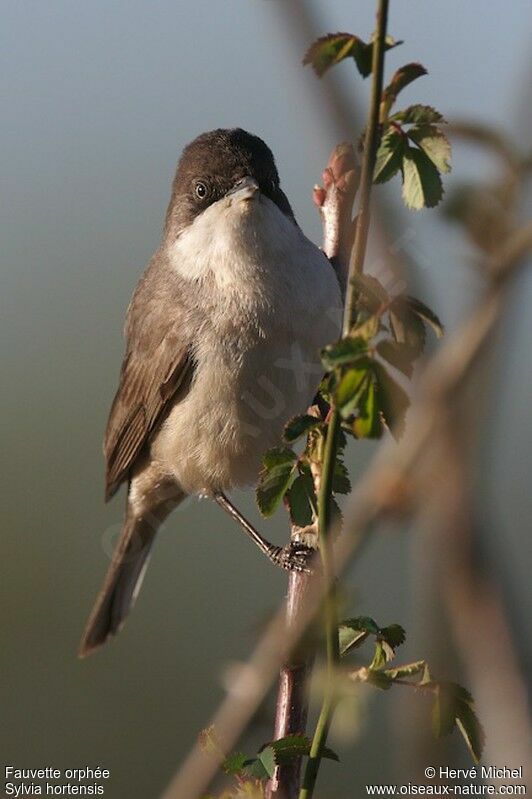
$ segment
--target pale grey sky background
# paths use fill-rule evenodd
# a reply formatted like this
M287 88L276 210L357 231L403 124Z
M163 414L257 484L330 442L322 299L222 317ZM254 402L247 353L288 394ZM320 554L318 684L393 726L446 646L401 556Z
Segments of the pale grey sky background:
M304 47L295 44L282 19L285 0L59 1L3 0L2 7L0 84L3 107L0 149L2 195L1 332L3 451L2 751L7 761L22 767L100 765L112 769L111 797L156 797L222 694L220 675L227 662L246 656L259 621L283 594L284 578L271 570L216 508L194 502L172 518L158 543L141 599L122 636L106 651L82 664L74 658L79 634L107 563L102 547L120 519L122 499L103 505L101 438L122 355L121 329L124 312L138 275L157 244L175 165L182 147L198 133L214 127L239 125L263 137L274 151L287 195L305 232L319 243L320 227L309 196L334 143L360 132L339 130L325 110L333 83L364 107L367 87L349 63L321 82L301 63ZM430 74L404 92L404 100L432 103L447 117L468 117L505 128L525 150L531 146L530 94L532 10L529 2L392 0L390 32L406 43L389 54L388 73L406 61L421 60ZM531 603L524 593L529 571L528 503L530 288L530 276L521 279L513 295L514 320L501 334L498 346L512 357L498 373L480 481L503 580L512 583L515 618L524 622ZM436 213L409 214L400 204L398 183L392 183L386 197L394 202L396 230L413 228L421 291L453 331L479 283L464 263L471 251ZM408 542L395 538L376 541L356 575L358 611L409 624ZM390 701L380 696L363 741L342 751L343 765L330 767L329 797L345 795L341 786L390 774L393 764L378 753L379 726L388 729ZM374 3L369 0L314 0L320 33L348 30L367 38L373 26ZM453 174L446 183L482 175L490 166L470 149L455 151ZM269 708L246 743L248 748L268 738L271 721ZM363 443L351 456L358 470L372 447ZM281 516L268 528L282 542L286 524ZM385 575L387 590L375 592L376 578ZM251 495L242 504L251 513Z

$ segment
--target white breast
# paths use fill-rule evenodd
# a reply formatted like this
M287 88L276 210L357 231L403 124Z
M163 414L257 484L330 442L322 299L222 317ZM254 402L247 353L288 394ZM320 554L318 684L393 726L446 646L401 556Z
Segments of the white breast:
M327 259L271 201L261 196L259 200L236 207L222 200L208 208L173 245L172 265L191 281L191 290L196 290L206 309L206 319L196 350L197 369L189 394L174 406L153 443L152 453L189 493L223 489L255 482L264 450L280 443L285 422L297 413L303 413L312 400L322 374L318 350L339 335L340 295L337 280Z

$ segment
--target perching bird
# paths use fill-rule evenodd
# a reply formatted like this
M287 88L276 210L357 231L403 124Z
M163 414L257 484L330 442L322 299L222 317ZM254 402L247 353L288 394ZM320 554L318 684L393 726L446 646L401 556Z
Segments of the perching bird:
M128 488L124 526L103 586L88 621L80 647L80 656L85 656L119 631L138 593L158 525L187 495L202 494L213 498L234 515L239 515L222 492L256 482L263 452L281 442L284 423L310 405L321 377L319 349L337 336L341 304L339 282L326 256L304 236L283 193L272 153L261 139L240 129L220 129L201 135L185 148L177 168L161 244L138 284L128 310L125 328L126 350L117 392L110 413L104 444L106 463L106 500L125 482ZM270 544L249 527L250 534L270 558L286 568L299 567L298 555Z

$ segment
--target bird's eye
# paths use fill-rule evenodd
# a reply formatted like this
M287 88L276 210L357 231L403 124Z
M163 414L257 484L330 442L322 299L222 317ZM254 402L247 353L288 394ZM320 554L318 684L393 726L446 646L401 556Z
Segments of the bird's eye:
M204 199L208 193L208 189L206 184L202 181L198 181L195 185L195 192L196 196L200 199Z

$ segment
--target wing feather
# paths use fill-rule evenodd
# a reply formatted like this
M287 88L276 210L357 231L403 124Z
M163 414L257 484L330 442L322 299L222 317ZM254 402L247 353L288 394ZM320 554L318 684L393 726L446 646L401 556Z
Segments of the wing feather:
M188 390L193 364L190 354L190 326L177 296L168 296L168 285L162 291L154 292L153 280L149 282L145 277L139 285L129 310L126 331L128 339L126 354L122 366L119 386L112 405L105 435L104 450L106 461L106 499L110 498L127 478L134 463L173 403Z

